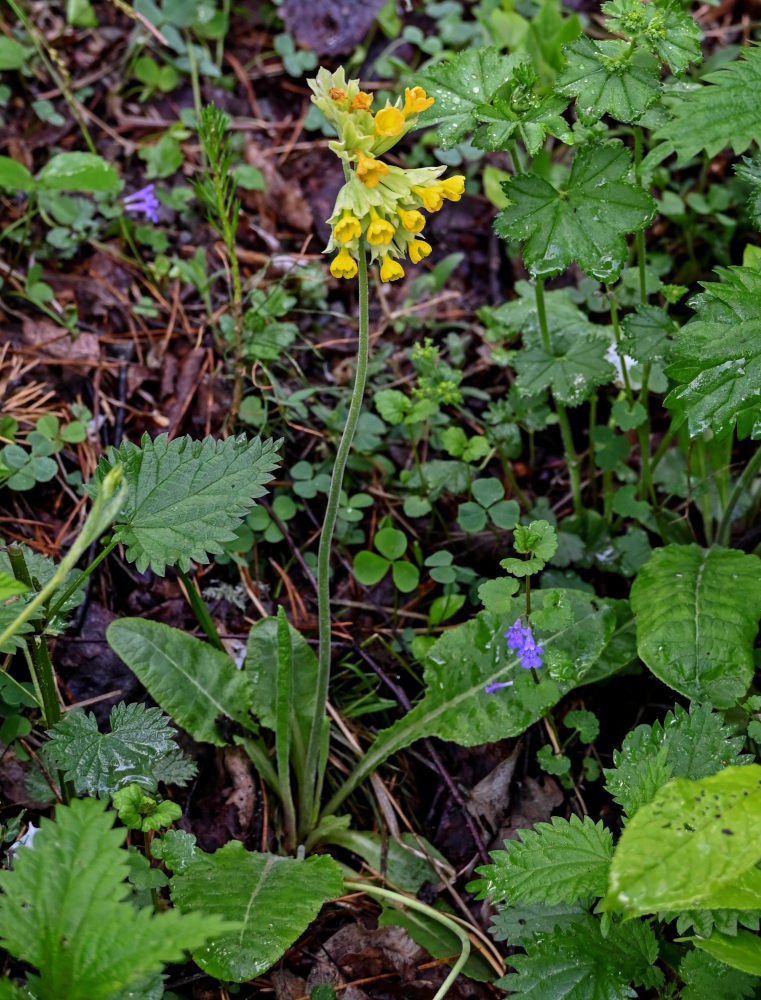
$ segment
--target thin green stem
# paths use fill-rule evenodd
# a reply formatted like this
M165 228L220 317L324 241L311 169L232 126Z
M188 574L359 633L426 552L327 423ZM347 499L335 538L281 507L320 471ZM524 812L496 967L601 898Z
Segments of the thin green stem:
M420 913L437 922L447 929L457 937L461 946L461 954L452 967L448 975L435 994L432 1000L442 1000L454 983L456 978L469 958L471 946L467 934L460 924L447 915L415 898L395 892L364 882L345 880L344 886L347 890L361 892L374 896L382 900L387 900L398 906L404 906Z
M317 574L318 588L318 667L314 710L305 757L304 780L301 792L301 821L312 826L316 820L319 804L314 798L318 777L318 768L328 693L331 661L330 560L332 543L345 471L353 439L359 419L365 388L369 354L369 328L367 264L364 240L360 237L358 257L359 325L356 374L345 427L338 447L329 490L325 518L319 542Z
M565 406L554 398L554 403L558 417L569 476L574 509L574 513L578 516L582 515L584 509L582 500L579 459L575 450L570 424ZM540 278L535 281L535 294L537 310L543 346L547 354L552 356L553 352L547 321L543 282Z
M79 589L89 576L117 545L118 541L112 538L102 551L77 577L72 584L67 587L52 607L48 609L47 614L48 620L52 620L59 612L69 598Z
M630 409L633 404L633 394L629 377L626 360L621 349L621 335L618 311L618 306L614 295L608 287L608 300L610 308L611 321L614 335L617 352L620 360L621 370L624 387Z
M216 627L197 586L187 573L178 568L178 574L184 585L187 597L196 618L212 646L223 652L226 651Z
M717 545L728 546L730 541L730 533L733 513L744 491L748 490L753 479L761 468L761 447L759 447L742 472L734 486L725 505L720 522L717 528L715 540Z

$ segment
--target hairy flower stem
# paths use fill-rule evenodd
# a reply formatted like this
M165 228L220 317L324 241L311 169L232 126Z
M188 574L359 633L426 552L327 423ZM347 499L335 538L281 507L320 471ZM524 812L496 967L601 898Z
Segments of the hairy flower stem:
M583 513L584 507L582 499L579 460L573 442L570 424L565 406L555 399L553 393L553 400L556 409L564 447L566 462L569 474L571 492L575 516L579 516ZM553 354L547 321L543 282L540 278L535 283L535 296L543 348L549 356Z
M321 784L319 770L329 683L331 660L330 565L331 550L345 470L360 414L365 388L369 354L369 331L367 263L364 238L359 239L358 268L359 312L357 361L355 377L346 423L338 447L327 500L327 508L319 542L317 571L318 593L318 666L314 713L310 729L305 759L300 808L301 836L315 825L319 808L315 793L317 784Z
M729 546L730 541L730 532L733 514L734 510L744 491L750 488L751 483L761 468L761 448L759 448L750 460L736 482L724 508L716 533L715 541L717 545Z

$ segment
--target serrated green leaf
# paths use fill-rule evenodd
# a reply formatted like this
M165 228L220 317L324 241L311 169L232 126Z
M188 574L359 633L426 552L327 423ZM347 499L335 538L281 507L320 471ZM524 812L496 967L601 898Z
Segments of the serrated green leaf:
M59 565L52 559L22 544L20 548L31 579L37 581L41 590L53 579ZM55 615L49 618L46 624L46 634L57 635L68 626L68 613L78 607L84 598L84 584L81 584L67 599ZM72 569L50 596L48 602L51 607L55 605L64 592L80 575L79 569ZM0 570L12 576L11 562L7 551L0 551ZM20 602L14 603L15 613L18 613L22 605L28 603L36 597L37 591L27 591L22 594Z
M117 191L121 185L120 179L113 165L99 155L88 152L65 152L53 155L37 175L37 187L42 190L51 191Z
M757 95L761 86L761 48L750 46L740 49L740 59L722 65L717 71L704 75L704 86L683 94L671 120L654 133L653 140L662 142L667 150L674 150L678 153L677 165L681 165L703 150L711 159L723 149L731 146L735 155L742 153L754 142L761 143L761 117L758 106Z
M244 982L261 974L273 965L316 916L324 902L339 895L343 887L340 867L328 856L312 856L304 860L247 852L240 841L232 841L212 854L196 851L187 861L181 873L175 874L170 883L172 900L184 912L201 912L240 924L240 930L232 934L217 935L205 948L193 951L193 959L208 974L227 981Z
M561 191L537 174L520 174L504 186L511 204L499 213L495 222L496 233L505 240L526 240L522 256L526 265L534 277L545 278L563 271L575 258L584 272L608 283L618 276L626 257L625 234L643 229L655 215L656 203L645 190L624 180L631 167L631 155L628 149L617 141L601 145L593 142L576 151L568 182Z
M622 323L624 334L621 345L623 352L642 364L669 358L671 353L671 338L676 329L676 325L663 307L639 304L634 312L626 317Z
M564 931L571 928L587 915L589 907L581 904L558 904L551 906L540 904L527 904L509 905L499 904L489 931L497 941L508 941L511 946L519 945L525 947L535 935L551 935L557 930Z
M567 66L556 81L556 89L561 93L576 97L576 111L582 121L589 123L597 121L606 113L622 122L635 122L658 96L661 88L658 61L652 54L640 48L632 48L623 40L594 41L585 35L563 48Z
M756 977L761 976L761 940L758 936L747 931L739 931L736 936L729 936L715 931L709 939L694 938L690 939L696 947L708 953L722 963Z
M428 95L434 98L434 104L420 115L419 127L438 126L439 143L444 150L456 145L468 131L472 131L480 120L478 110L511 76L515 68L524 60L520 54L505 56L495 47L476 49L467 49L458 53L448 62L441 62L414 76L414 82L425 88Z
M520 393L531 397L549 387L558 401L568 406L576 406L585 401L596 387L610 382L615 376L615 369L606 356L610 345L599 337L589 338L574 337L572 330L562 334L556 334L552 339L553 353L547 353L541 345L525 346L515 358L516 385Z
M164 434L152 440L145 434L139 447L125 441L118 450L112 448L96 469L96 481L100 481L115 463L122 462L128 491L127 498L114 528L114 537L127 546L126 556L142 572L149 567L162 576L168 564L188 572L191 560L207 564L209 553L222 553L225 543L235 539L235 530L258 497L262 496L280 459L276 452L279 442L257 438L249 440L242 436L216 441L210 437L197 442L188 437L170 439Z
M609 865L613 854L613 835L600 822L596 824L587 816L583 822L572 814L570 821L554 816L550 823L537 823L533 830L519 830L520 841L505 841L505 851L492 851L493 864L475 869L484 879L468 886L472 891L477 887L479 900L488 897L496 901L504 900L509 903L574 903L591 895L602 896L607 886Z
M56 822L43 818L33 846L18 851L13 870L0 872L0 941L13 956L36 967L40 974L33 991L38 1000L103 1000L168 962L182 961L185 949L200 949L205 941L232 926L199 907L192 915L171 911L154 914L152 906L138 911L129 899L130 888L125 879L129 870L128 853L121 848L127 830L112 828L116 813L104 813L106 802L87 798L56 809Z
M195 739L221 746L226 744L215 723L219 716L228 717L251 729L254 725L249 713L252 705L251 679L236 667L235 662L226 654L181 630L153 621L137 618L122 618L110 623L106 635L110 646L128 665L161 708Z
M721 281L702 285L706 291L691 300L698 314L675 334L673 349L673 359L666 372L677 384L665 399L666 406L677 416L686 417L691 436L696 436L710 428L718 438L723 438L737 426L738 437L747 437L750 432L756 438L761 431L761 270L743 267L717 268Z
M155 790L159 780L167 780L160 775L161 761L169 757L187 780L194 772L194 765L180 753L174 741L175 733L168 725L168 719L160 709L146 707L138 703L126 704L122 702L112 709L110 719L111 733L99 733L95 716L79 710L70 711L50 731L49 752L68 781L72 781L78 794L107 795L126 785L134 783L150 791ZM178 765L177 753L184 763Z
M699 63L702 59L701 41L703 31L693 17L673 4L655 2L644 4L639 0L613 0L602 5L602 9L606 17L606 25L609 31L623 34L632 39L636 39L640 45L653 49L664 62L668 63L673 73L679 74L685 71L691 63Z
M754 674L753 646L761 613L761 561L757 556L719 547L704 549L693 545L671 545L655 550L649 561L640 569L632 586L630 600L636 617L638 653L653 673L671 687L693 699L709 701L719 707L728 707L746 693Z
M679 965L679 973L685 985L681 992L681 1000L741 1000L754 996L757 983L750 975L734 969L705 952L695 949L687 952Z
M700 906L710 908L714 899L722 899L718 906L727 906L726 891L752 870L761 878L755 864L761 855L761 766L753 764L743 767L729 766L718 773L695 781L676 777L660 789L652 801L637 811L623 831L611 863L609 891L605 901L607 906L634 915Z
M182 809L178 804L169 800L159 801L148 795L136 784L131 784L119 789L112 797L114 806L121 820L127 828L139 830L143 832L156 831L169 826L182 815Z

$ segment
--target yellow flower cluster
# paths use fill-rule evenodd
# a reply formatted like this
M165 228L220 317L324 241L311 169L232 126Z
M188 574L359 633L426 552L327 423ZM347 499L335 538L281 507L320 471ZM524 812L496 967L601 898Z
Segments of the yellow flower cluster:
M422 232L426 220L420 209L436 213L445 200L459 201L464 189L464 176L438 180L445 166L405 170L378 159L417 123L418 115L434 103L422 87L406 88L404 98L372 113L372 96L360 89L358 80L346 81L343 68L333 73L321 68L316 78L308 82L314 93L312 99L336 129L339 138L329 146L344 161L347 180L337 196L334 211L328 221L333 231L325 252L339 251L329 268L335 278L354 278L358 269L359 241L363 236L369 246L371 261L380 260L380 280L392 281L404 276L404 269L398 261L407 257L415 264L432 252L427 240L416 238Z

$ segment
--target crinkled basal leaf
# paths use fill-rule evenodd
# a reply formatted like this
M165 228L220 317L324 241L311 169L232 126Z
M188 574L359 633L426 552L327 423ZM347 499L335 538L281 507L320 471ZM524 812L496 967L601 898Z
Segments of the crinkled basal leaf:
M693 949L686 953L679 966L679 974L685 985L680 993L681 1000L744 1000L755 995L757 981L747 974L735 969L699 950Z
M414 76L414 83L424 87L430 97L434 97L434 104L420 116L419 127L438 126L439 141L442 149L446 150L457 144L468 131L472 131L481 120L477 109L491 98L494 93L510 79L516 67L522 63L524 58L521 54L505 56L495 47L477 49L467 49L455 55L451 61L441 62Z
M553 354L548 354L541 345L526 346L515 356L516 385L521 395L532 396L551 386L554 398L568 406L576 406L585 401L596 387L611 382L617 372L606 356L611 344L600 337L576 337L573 330L555 335L552 339Z
M728 707L746 692L754 674L753 646L761 613L761 561L757 556L719 547L706 549L693 545L670 545L657 549L638 573L631 590L631 605L636 617L638 651L641 658L659 679L681 693L693 699L709 701L719 707Z
M558 593L572 604L574 623L552 635L536 630L534 639L544 647L543 666L538 672L539 684L520 665L512 650L507 647L504 634L520 612L519 602L504 615L498 616L485 611L464 624L448 630L429 650L425 663L426 692L422 700L405 716L380 734L368 753L368 759L381 761L399 749L421 738L433 736L471 746L522 733L567 692L580 683L604 648L615 626L615 611L606 602L581 591L560 589ZM485 694L484 687L493 681L513 681L513 686L493 694ZM532 592L539 604L542 590Z
M741 765L752 762L753 756L741 754L745 738L727 725L722 714L712 710L710 706L693 703L689 712L680 706L667 714L662 723L638 726L627 734L620 750L613 753L615 768L604 770L607 789L628 815L632 816L641 806L651 801L660 787L673 777L697 779L716 773L729 764Z
M602 10L606 17L606 26L610 32L623 34L632 39L636 39L640 46L653 49L663 62L667 62L673 73L679 74L685 71L691 63L699 63L702 59L701 40L702 32L698 23L688 14L672 4L653 2L645 4L640 0L611 0L602 5Z
M653 55L643 49L633 48L623 40L594 41L585 35L563 48L567 63L556 84L556 89L561 93L576 97L576 111L582 121L589 123L599 120L606 112L621 122L634 122L658 96L660 91L659 62Z
M228 717L255 731L250 712L253 696L250 679L245 672L237 669L234 661L226 654L181 630L153 621L137 618L121 618L111 623L106 632L109 645L128 665L161 708L195 739L222 746L225 742L215 724L220 716Z
M105 796L128 784L135 783L150 791L155 790L161 777L160 768L162 760L170 757L176 766L179 751L174 740L176 734L169 726L167 717L159 708L148 708L138 703L128 704L121 702L112 709L110 719L111 733L99 733L95 716L77 709L69 712L51 730L48 748L58 768L64 772L67 780L72 781L78 794ZM187 781L194 772L194 765L189 761L190 767L183 768Z
M668 359L671 353L671 339L678 327L662 307L640 304L634 312L626 316L622 324L624 333L621 346L624 353L638 361L644 363Z
M550 823L537 823L533 830L519 830L520 841L505 841L505 850L490 852L495 863L475 869L482 879L469 885L471 891L477 890L479 899L490 897L494 902L521 903L571 904L588 897L604 895L607 886L610 861L613 854L613 835L600 822L595 823L587 816L583 822L573 814L570 820L553 816Z
M611 864L609 891L605 902L609 909L623 910L629 916L694 907L728 906L737 905L726 901L730 895L744 896L743 881L761 883L761 872L754 867L761 854L761 766L752 764L744 767L728 767L716 774L696 781L675 778L659 790L653 801L643 807L632 817L622 833ZM758 888L754 883L752 892L758 905Z
M626 256L625 234L641 230L655 215L656 203L645 190L624 180L631 167L631 155L628 149L618 142L591 144L576 151L567 186L561 190L535 174L521 174L502 185L511 203L496 216L495 230L505 240L526 240L522 258L534 277L547 278L563 270L575 259L584 271L602 281L609 282L618 276Z
M703 284L705 291L691 301L698 315L678 331L674 338L673 359L666 372L677 384L665 399L667 407L687 420L691 436L697 436L708 428L718 437L724 437L737 427L738 437L761 436L761 270L744 267L717 268L722 282Z
M510 963L517 971L501 978L495 985L510 991L518 998L534 1000L625 1000L638 996L631 983L653 987L662 983L663 975L655 965L658 955L658 944L652 928L647 924L633 921L613 927L604 938L601 932L599 920L587 915L569 929L542 936L526 945L527 954L510 956Z
M168 565L188 571L191 560L207 564L209 553L221 553L255 500L266 492L264 485L272 479L272 471L281 460L276 453L279 442L257 438L249 440L242 436L216 441L210 437L200 440L183 437L169 441L166 434L152 440L145 434L139 447L125 441L118 450L112 448L98 466L96 477L101 480L114 464L122 462L129 495L114 528L114 537L127 546L126 555L142 573L149 567L161 576Z
M678 166L703 150L711 158L726 147L731 147L735 155L742 153L754 142L761 143L761 115L759 111L758 95L761 90L761 48L748 46L740 50L741 57L704 76L705 85L696 90L685 93L676 108L673 119L656 131L653 138L662 142L666 150L661 159L671 151L678 152Z
M32 991L38 1000L105 1000L121 989L136 983L147 973L160 970L164 963L182 961L186 949L200 949L205 941L234 926L199 907L190 915L168 910L154 915L153 906L138 910L130 899L130 887L125 880L130 868L127 853L122 847L127 830L112 828L117 814L105 811L106 801L83 799L56 808L56 822L43 818L32 848L24 847L17 852L13 870L0 872L0 942L12 956L37 968L39 975Z
M226 981L243 982L256 977L271 967L317 915L324 902L339 895L344 887L340 869L330 857L313 855L305 860L248 852L240 841L232 841L211 855L198 851L189 858L181 873L175 874L170 883L173 902L184 912L212 914L218 918L239 923L240 929L233 933L217 936L204 947L193 952L195 962L210 975Z

